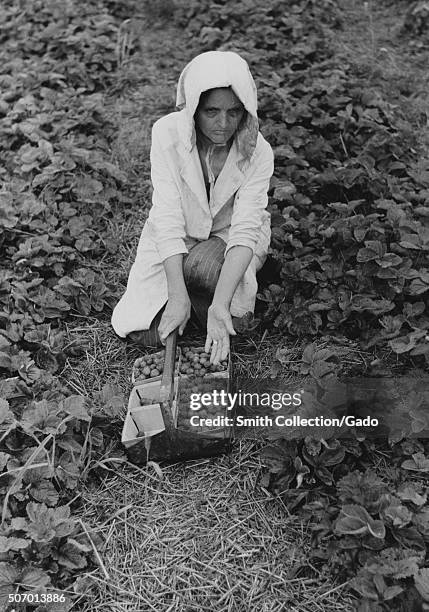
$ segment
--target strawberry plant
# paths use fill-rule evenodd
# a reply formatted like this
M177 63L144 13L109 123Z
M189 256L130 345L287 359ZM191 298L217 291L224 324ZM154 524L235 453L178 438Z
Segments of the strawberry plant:
M8 577L8 583L3 582L0 591L2 606L7 600L8 588L26 575L25 587L32 591L44 587L52 587L72 577L92 560L93 549L91 541L82 530L81 525L71 514L71 508L69 504L79 483L86 458L85 448L89 441L95 453L103 447L102 432L95 427L90 427L91 417L87 410L85 399L81 396L63 397L60 401L44 399L31 401L17 416L5 399L0 402L0 426L3 433L0 452L2 471L0 478L0 493L3 499L0 541L1 578ZM91 538L99 541L94 533Z
M123 408L124 397L118 391L105 385L100 393L93 392L91 399L71 394L59 377L67 358L80 352L76 344L66 342L63 321L73 315L99 314L111 306L112 286L107 282L98 262L107 250L102 235L115 206L126 199L121 190L126 176L110 161L109 138L113 127L105 115L104 92L115 81L117 64L116 44L119 22L105 10L104 2L92 0L83 7L74 2L47 2L21 3L5 0L0 9L2 27L0 58L0 151L2 158L0 197L0 245L2 260L0 299L0 484L1 508L0 547L0 608L6 609L7 594L22 590L32 592L66 588L83 569L94 563L93 546L100 543L98 536L74 517L76 490L89 470L92 458L104 450L106 415L113 421ZM67 596L60 609L69 610L73 603Z
M406 602L411 586L417 601L427 602L424 581L428 535L427 488L424 483L410 479L411 474L425 474L429 469L427 455L429 447L416 440L403 440L415 427L411 426L389 442L365 440L365 436L355 439L333 439L317 439L310 436L300 439L299 433L277 440L264 448L262 452L263 471L260 484L283 498L289 509L293 510L311 523L313 550L311 554L314 563L319 564L342 580L351 580L350 587L371 608L374 601L381 607L392 600ZM327 350L317 350L310 344L303 353L300 368L309 373L316 383L317 394L311 400L326 410L334 399L324 403L325 396L329 399L330 385L336 378L331 369L333 355ZM391 464L390 477L382 479L370 465L367 457L372 453L390 446ZM283 353L278 350L278 358L282 359ZM412 417L418 419L415 410Z

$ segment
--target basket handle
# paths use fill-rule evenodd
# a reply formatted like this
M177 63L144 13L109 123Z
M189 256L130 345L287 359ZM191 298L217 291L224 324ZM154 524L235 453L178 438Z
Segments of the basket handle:
M177 339L177 334L178 330L177 328L166 337L164 365L160 388L160 396L161 408L165 424L166 430L171 431L174 429L173 414L172 416L171 405L174 393L174 379Z

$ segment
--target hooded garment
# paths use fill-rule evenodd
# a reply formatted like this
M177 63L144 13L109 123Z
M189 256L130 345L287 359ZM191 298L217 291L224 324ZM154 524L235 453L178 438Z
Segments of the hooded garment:
M167 281L162 261L173 255L181 253L186 254L197 242L215 235L226 241L225 255L232 246L241 245L251 247L253 257L234 294L230 308L231 315L239 317L254 310L257 289L256 272L265 262L270 240L270 214L266 211L269 182L274 169L272 148L259 131L256 87L246 61L234 52L210 51L197 56L183 70L178 80L176 105L179 110L169 114L156 121L152 129L151 154L152 206L139 240L136 258L131 268L126 291L112 313L112 325L118 336L125 337L129 332L149 329L154 317L168 299ZM202 168L197 148L194 116L202 92L219 87L231 87L244 106L246 113L235 135L225 163L215 182L211 184L210 196L207 196Z

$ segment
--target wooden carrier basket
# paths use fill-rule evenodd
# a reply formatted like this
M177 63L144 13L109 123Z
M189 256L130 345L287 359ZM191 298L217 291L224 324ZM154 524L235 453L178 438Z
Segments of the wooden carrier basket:
M133 387L129 396L128 407L122 432L122 443L131 462L142 465L149 461L181 461L214 456L230 452L233 440L233 410L227 410L227 406L214 402L208 407L203 407L204 412L190 410L191 393L231 392L232 368L231 356L229 356L226 370L207 373L202 377L194 378L180 371L183 360L182 352L177 345L177 329L166 340L165 349L139 358L134 363L132 374ZM144 360L161 360L164 355L164 360L159 375L143 380L139 378L137 367ZM192 422L199 422L199 417L216 419L217 425L191 426L191 416L197 417ZM200 352L201 347L193 347Z

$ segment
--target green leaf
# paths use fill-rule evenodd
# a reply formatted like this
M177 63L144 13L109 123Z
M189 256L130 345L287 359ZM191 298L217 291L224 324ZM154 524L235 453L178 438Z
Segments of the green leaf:
M410 295L420 295L428 291L429 291L429 284L417 278L418 279L413 279L407 289L407 293Z
M345 535L361 535L367 532L367 518L364 509L357 506L344 506L341 510L340 515L336 522L334 530L336 534ZM364 511L362 516L361 510Z
M11 425L16 422L14 416L12 412L9 408L9 404L7 400L0 398L0 424L2 427L2 429L7 429Z
M85 407L86 400L84 396L80 395L73 395L66 398L61 402L60 406L63 411L77 419L85 421L90 421L91 419Z
M399 544L405 548L415 549L421 551L426 551L426 546L422 536L419 532L415 527L406 527L401 529L393 529L392 534L395 539Z
M382 511L383 518L387 519L389 523L395 527L404 527L411 521L412 515L411 511L405 506L400 504L394 504L390 505Z
M85 176L76 177L74 181L73 187L76 194L78 198L84 201L92 202L94 197L103 190L103 186L101 182L94 179L87 175L83 175Z
M336 353L328 349L319 349L314 352L313 357L313 362L317 360L327 360L332 358L333 356L337 361L338 359Z
M63 545L59 548L58 554L54 555L59 564L71 570L83 569L87 565L87 561L85 557L85 554L78 550L76 546L69 542L68 542Z
M10 551L18 551L22 549L26 548L31 544L31 540L21 538L0 536L0 553L4 553Z
M305 441L304 439L305 447L305 448L307 452L310 456L316 456L320 453L321 449L321 444L320 440L315 439L310 437L311 436L306 436Z
M82 445L76 440L71 433L70 435L66 434L60 438L57 442L58 446L66 451L73 453L79 456L83 449Z
M374 299L368 296L362 295L354 295L351 301L350 308L354 311L360 312L369 311L376 315L391 311L395 308L395 304L391 300L383 299Z
M399 242L399 245L404 248L421 250L421 243L419 237L415 234L406 234L408 235L403 235L403 239Z
M23 482L26 484L34 484L39 483L45 479L54 477L54 468L50 465L44 465L40 467L30 466L30 469L26 470L23 477ZM22 456L22 460L27 460L31 454L24 452ZM42 453L40 451L36 457L38 461L38 457L42 457ZM35 447L31 447L33 453L34 449L35 451Z
M337 465L343 461L345 456L345 448L341 446L337 448L329 449L324 450L319 456L319 464L326 466L332 466Z
M270 472L266 471L262 474L262 475L260 479L260 483L259 483L262 488L268 489L270 482L271 478L270 476Z
M403 259L398 255L394 253L386 253L383 257L378 260L377 259L377 263L380 267L385 268L387 268L395 266L397 266L402 263Z
M91 553L93 549L91 545L87 543L86 544L76 540L77 539L71 538L67 538L67 543L76 548L79 552L86 553Z
M74 607L74 603L66 596L64 601L56 602L52 602L40 605L36 608L35 612L69 612Z
M2 472L6 466L9 459L10 459L11 455L8 454L0 451L0 472Z
M376 538L383 539L385 538L386 532L384 523L380 520L371 520L368 524L368 530L370 534Z
M30 494L36 501L44 503L50 506L54 506L58 503L59 495L52 482L47 480L40 481L30 488Z
M405 460L401 465L402 468L412 471L422 472L424 473L429 472L429 461L421 451L412 455L412 459Z
M75 521L69 518L70 514L70 510L69 506L59 506L55 508L49 508L44 504L29 502L26 508L28 516L30 520L26 527L26 531L35 541L43 543L49 542L55 537L62 537L71 533L74 529Z
M29 523L26 530L29 536L36 542L45 543L49 542L56 537L56 532L52 525L44 523L42 520L40 520L33 522Z
M401 586L397 585L393 585L388 587L384 589L383 594L383 599L386 601L392 599L402 593L404 590Z
M290 467L291 463L290 456L289 458L279 446L269 445L262 450L261 455L261 459L264 465L265 465L269 468L270 472L275 474L280 473L286 470Z
M378 259L379 254L377 252L371 249L365 248L361 248L358 252L356 257L357 261L362 263L365 262ZM358 230L355 230L355 234L356 232ZM358 236L359 238L359 233Z
M59 415L59 408L55 408L53 404L44 399L25 409L22 415L20 423L24 430L31 433L37 431L47 434L51 433L55 435L63 433L66 429L66 425L61 423L62 419Z
M413 212L419 215L420 216L427 218L429 218L429 206L417 206L419 207L414 207Z
M312 343L306 346L303 351L302 356L302 361L305 363L311 364L313 360L313 358L315 351L315 345Z
M383 595L384 592L386 587L386 584L383 576L377 573L373 575L373 580L379 594Z
M102 432L99 428L95 427L93 427L90 431L90 439L91 443L94 448L102 448L104 443L104 437Z
M4 227L5 228L10 229L16 226L18 221L18 216L16 216L16 208L14 204L14 199L12 193L8 191L2 191L0 194L0 228Z
M401 484L396 493L401 500L406 501L410 501L416 505L420 506L424 505L427 501L427 493L420 494L415 483L411 482L406 482Z
M414 348L410 351L410 355L414 356L417 355L429 355L429 344L426 339L426 337L420 341L415 348Z
M380 574L383 576L396 579L402 579L412 576L416 573L421 562L421 557L410 554L407 549L389 548L379 552L365 564L365 570L373 574Z
M401 337L393 339L388 342L393 351L399 354L407 352L411 350L416 346L419 339L426 336L426 330L417 330L413 332Z
M363 507L356 505L347 505L342 507L339 518L337 520L335 527L335 532L339 534L352 535L364 535L365 533L369 533L376 538L383 539L385 536L385 530L384 523L378 520L374 520Z
M3 368L8 370L12 370L11 360L11 356L8 354L4 352L0 352L0 368Z
M81 466L80 462L76 460L71 452L67 451L62 454L60 459L55 466L55 475L64 485L66 488L73 489L77 486L81 473Z
M315 476L320 479L323 483L329 486L333 484L334 480L333 475L326 467L320 466L315 471Z
M34 590L45 589L52 584L49 575L45 572L38 568L35 567L25 568L20 577L20 584L27 590Z
M39 518L43 518L57 525L70 517L70 508L68 505L60 506L54 509L47 508L44 504L40 504L32 502L28 503L26 508L28 517L34 521Z
M423 568L418 571L414 577L414 583L417 590L421 596L424 601L429 603L429 568Z
M15 567L8 563L4 562L0 562L0 605L3 605L5 610L9 594L13 593L16 589L16 583L19 577L19 572Z
M418 530L421 534L426 542L429 542L429 508L423 508L418 512L414 515L412 520L413 524Z
M379 595L373 580L373 576L367 573L362 572L357 576L350 581L350 586L362 596L372 601L379 601Z
M26 530L28 526L28 521L23 517L16 517L11 520L11 528L12 530L21 531L26 531Z
M332 362L323 361L319 359L318 361L314 361L310 371L311 374L314 378L319 379L324 377L337 371L338 369L338 365Z
M368 469L365 473L361 473L356 470L348 474L339 480L337 484L337 491L342 502L352 502L366 508L369 512L373 513L378 512L380 504L383 494L387 492L387 487L374 471Z

